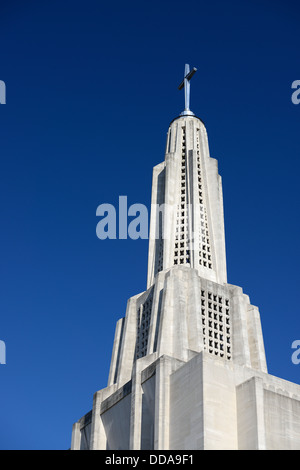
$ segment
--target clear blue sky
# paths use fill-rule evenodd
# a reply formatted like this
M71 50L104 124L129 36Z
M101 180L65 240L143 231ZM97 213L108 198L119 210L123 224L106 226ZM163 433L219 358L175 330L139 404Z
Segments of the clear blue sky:
M300 384L300 367L291 363L291 342L300 338L299 275L299 233L300 107L291 103L291 83L299 78L299 2L290 0L190 1L165 0L113 2L86 0L39 2L1 1L0 14L0 38L1 48L0 77L7 85L7 105L0 105L0 144L1 238L0 339L6 341L7 365L0 365L0 449L67 449L70 445L72 424L91 408L93 393L106 386L116 320L125 315L127 298L146 289L147 240L99 240L96 236L96 207L102 203L117 204L119 195L128 195L128 203L150 204L152 167L164 159L165 140L169 122L183 110L183 92L177 89L183 75L185 62L199 69L192 82L191 108L206 124L212 157L218 159L224 194L228 282L242 287L254 304L260 307L269 373Z

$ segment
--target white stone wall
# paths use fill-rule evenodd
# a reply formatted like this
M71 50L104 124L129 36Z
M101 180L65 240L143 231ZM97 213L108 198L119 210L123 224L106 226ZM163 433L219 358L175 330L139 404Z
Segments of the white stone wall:
M125 318L117 323L110 370L108 385L118 384L119 387L131 379L135 361L140 357L155 353L159 356L166 355L185 361L188 359L190 350L197 352L205 350L212 354L258 370L267 371L263 339L259 312L257 307L251 305L248 296L244 294L240 287L227 284L218 284L199 276L198 270L183 266L176 266L161 272L155 277L154 285L144 292L129 299Z
M96 393L100 401L94 400L93 410L76 423L73 428L72 449L102 449L125 450L129 449L190 450L277 450L300 450L300 386L267 374L212 355L206 352L197 353L191 352L188 361L180 361L168 356L157 357L153 355L139 359L135 365L132 380L118 389L110 388Z
M276 450L280 449L285 450L300 450L300 398L299 394L293 397L288 396L282 391L275 392L268 390L264 390L264 410L266 437L266 447L270 450Z
M101 414L101 418L104 428L107 443L106 450L116 450L129 449L129 435L131 408L131 394L129 394L123 398L115 404L107 409L105 412Z

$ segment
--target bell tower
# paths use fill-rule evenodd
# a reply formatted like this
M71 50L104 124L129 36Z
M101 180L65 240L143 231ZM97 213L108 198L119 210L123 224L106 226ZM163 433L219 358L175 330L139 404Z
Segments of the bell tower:
M300 386L268 375L259 310L240 287L227 283L222 186L217 161L210 157L206 128L201 120L190 109L190 80L197 70L186 65L184 78L178 89L185 90L185 109L168 127L165 160L153 168L153 173L148 263L147 290L128 299L125 316L118 321L116 327L107 387L95 393L91 410L73 425L71 449L116 450L276 449L300 449Z

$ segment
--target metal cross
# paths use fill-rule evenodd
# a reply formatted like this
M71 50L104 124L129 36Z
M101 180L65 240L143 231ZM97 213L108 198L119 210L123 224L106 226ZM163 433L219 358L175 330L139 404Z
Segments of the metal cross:
M190 107L190 80L197 70L195 67L190 71L190 69L189 64L185 64L184 78L182 82L180 84L178 88L180 91L183 87L184 88L185 94L185 110L180 114L183 115L194 115L194 113L190 110L189 105Z

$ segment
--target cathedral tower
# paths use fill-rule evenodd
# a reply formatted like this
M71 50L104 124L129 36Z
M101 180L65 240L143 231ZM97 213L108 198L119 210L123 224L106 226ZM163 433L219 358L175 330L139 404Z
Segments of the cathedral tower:
M300 449L300 387L268 374L259 312L241 288L227 283L222 186L216 160L210 157L205 125L189 108L190 81L196 70L186 65L184 79L179 88L185 88L185 111L170 123L167 135L165 160L154 168L153 173L148 265L147 290L129 299L125 317L117 321L107 388L94 393L93 409L73 425L72 449L132 450L147 449L167 450L182 449Z

